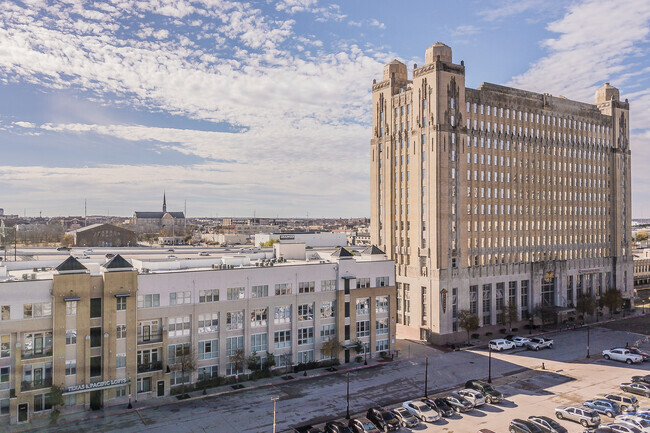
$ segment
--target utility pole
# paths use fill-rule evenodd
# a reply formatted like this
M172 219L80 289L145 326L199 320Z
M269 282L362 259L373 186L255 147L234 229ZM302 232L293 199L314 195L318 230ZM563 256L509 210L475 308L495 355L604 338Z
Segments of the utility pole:
M350 420L350 412L349 393L349 372L347 372L347 383L346 402L346 419Z
M492 350L490 345L488 346L489 350L489 368L488 379L488 383L492 383L491 374L491 354Z
M280 396L275 396L277 397L272 397L271 399L273 402L273 433L276 433L276 402L278 401L279 397Z
M425 386L424 397L427 398L428 398L428 357L425 357Z
M590 358L590 328L587 324L587 351L586 358Z

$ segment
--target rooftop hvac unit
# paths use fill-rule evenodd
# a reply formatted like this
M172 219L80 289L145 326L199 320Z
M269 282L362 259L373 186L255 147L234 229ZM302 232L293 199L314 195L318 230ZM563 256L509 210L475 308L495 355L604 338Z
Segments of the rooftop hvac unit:
M37 279L37 275L34 273L32 273L31 276L31 280L35 280Z
M22 274L22 279L24 280L28 280L28 274Z

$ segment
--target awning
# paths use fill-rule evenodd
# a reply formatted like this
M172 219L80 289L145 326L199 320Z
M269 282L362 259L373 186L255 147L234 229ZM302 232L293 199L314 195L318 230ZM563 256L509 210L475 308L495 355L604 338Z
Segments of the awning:
M131 295L131 294L127 292L128 293L120 293L113 295L117 298L126 297L130 297Z
M348 275L340 277L345 280L346 279L354 279L357 277L353 276L349 276Z
M68 296L63 298L65 302L76 301L80 301L80 297L76 296Z

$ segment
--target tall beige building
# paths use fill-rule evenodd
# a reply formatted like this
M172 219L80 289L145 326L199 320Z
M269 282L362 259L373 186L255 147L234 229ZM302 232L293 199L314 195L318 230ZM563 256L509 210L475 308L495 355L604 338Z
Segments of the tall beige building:
M420 330L421 337L439 341L450 341L458 330L458 311L469 310L477 314L482 326L497 325L499 312L512 301L523 320L539 305L572 306L582 290L598 295L611 286L620 289L625 297L632 296L632 259L629 247L631 236L629 121L629 104L619 100L619 91L607 83L596 92L595 105L483 82L478 89L465 88L465 62L453 63L451 48L439 42L426 49L424 66L415 65L410 78L406 65L396 60L384 66L382 81L373 81L373 112L371 150L371 242L390 254L397 264L398 323Z

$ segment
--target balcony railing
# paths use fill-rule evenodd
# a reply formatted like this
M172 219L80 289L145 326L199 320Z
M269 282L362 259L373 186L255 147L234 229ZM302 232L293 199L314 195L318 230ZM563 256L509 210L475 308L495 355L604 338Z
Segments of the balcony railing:
M41 352L27 351L23 351L21 357L22 355L22 359L32 359L52 356L52 348L45 348Z
M46 377L39 381L32 382L24 381L21 382L21 390L24 391L34 390L43 388L52 387L52 377Z
M154 371L158 371L162 370L162 361L157 361L146 364L139 364L137 365L138 371L138 373L142 373Z
M158 343L163 341L163 333L161 330L160 332L152 333L153 334L144 335L140 333L137 334L137 343L139 344L143 344Z

